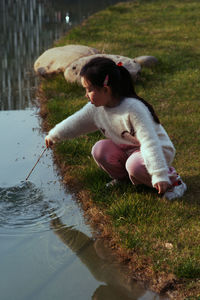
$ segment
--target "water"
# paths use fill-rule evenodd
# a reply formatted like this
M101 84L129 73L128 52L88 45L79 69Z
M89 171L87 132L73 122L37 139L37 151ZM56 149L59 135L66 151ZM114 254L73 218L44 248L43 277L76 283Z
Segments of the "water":
M38 80L33 73L33 63L41 53L52 46L53 42L93 12L119 1L109 1L47 0L0 0L0 17L1 39L0 50L1 56L0 81L0 154L0 257L1 273L0 288L2 300L45 300L58 299L79 300L100 299L104 300L133 299L148 300L161 298L126 277L127 271L125 267L117 264L108 249L98 240L93 239L90 227L85 223L80 205L75 198L62 183L58 170L54 164L51 151L46 151L27 181L25 179L43 150L45 133L41 129L41 123L36 105L37 100L35 94L38 84Z

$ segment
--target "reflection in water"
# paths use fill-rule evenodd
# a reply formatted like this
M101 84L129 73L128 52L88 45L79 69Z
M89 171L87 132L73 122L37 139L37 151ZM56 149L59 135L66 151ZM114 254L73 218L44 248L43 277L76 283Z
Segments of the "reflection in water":
M0 109L2 110L21 109L31 105L31 99L33 95L34 89L37 83L36 79L33 75L33 63L36 57L37 57L52 44L54 40L58 39L62 33L67 30L67 25L63 21L58 13L45 7L48 1L24 0L17 1L9 0L0 0L0 16L1 38L2 42L1 47L1 56L0 81L2 93L0 97Z
M128 268L125 266L116 262L109 249L103 244L102 240L89 238L87 235L71 226L66 226L61 222L59 218L54 217L54 218L51 222L51 227L55 233L62 241L65 244L76 254L84 265L86 265L96 280L100 282L104 282L106 284L102 284L97 288L92 297L93 300L135 300L148 293L148 300L159 299L156 295L150 292L146 292L144 288L132 279L127 276L128 272Z
M35 60L43 52L52 46L53 42L69 30L73 24L73 26L79 23L87 16L95 11L115 3L120 2L115 0L107 0L101 1L87 0L83 1L79 0L70 1L64 0L55 1L51 0L21 0L17 1L9 0L0 0L0 20L1 38L0 51L1 55L0 76L0 89L2 92L0 95L0 110L22 109L32 106L32 100L37 84L37 80L33 73L33 65Z

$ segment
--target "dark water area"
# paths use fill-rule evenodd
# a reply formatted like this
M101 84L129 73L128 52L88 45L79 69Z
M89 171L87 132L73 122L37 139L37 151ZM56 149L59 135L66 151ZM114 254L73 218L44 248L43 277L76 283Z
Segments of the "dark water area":
M24 109L32 106L32 101L37 84L37 80L33 73L33 63L39 55L52 46L53 42L69 31L70 28L80 23L86 18L93 13L110 5L120 1L108 0L101 1L95 0L86 1L76 0L60 0L56 1L50 0L0 0L0 28L1 42L0 51L1 57L0 80L0 110Z
M5 300L80 300L87 300L91 299L100 300L154 300L166 299L146 289L140 284L127 277L127 271L126 267L117 263L111 253L100 240L94 240L90 226L85 221L81 208L74 195L62 184L62 180L54 163L51 151L46 151L32 173L28 181L25 180L44 148L44 140L45 134L41 128L41 120L38 115L36 92L38 87L38 78L34 76L33 67L34 61L58 39L70 29L95 12L119 1L65 0L0 0L0 51L1 57L0 80L0 154L0 263L1 269L0 292L0 299Z

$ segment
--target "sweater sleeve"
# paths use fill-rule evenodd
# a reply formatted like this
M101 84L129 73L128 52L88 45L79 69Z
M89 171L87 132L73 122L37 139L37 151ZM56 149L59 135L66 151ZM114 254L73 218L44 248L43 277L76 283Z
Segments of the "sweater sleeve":
M168 167L160 142L159 138L155 129L155 126L162 126L155 123L151 114L146 106L138 101L139 102L134 104L134 109L130 115L130 120L132 124L136 134L136 136L140 143L141 147L141 153L144 160L145 165L149 173L152 177L152 184L154 187L156 183L163 181L170 182L168 175Z
M98 130L97 126L95 125L94 118L94 113L95 115L94 109L91 103L87 103L83 108L64 120L56 125L53 129L51 129L48 135L54 142L60 140L71 139L87 133L90 133L95 131Z

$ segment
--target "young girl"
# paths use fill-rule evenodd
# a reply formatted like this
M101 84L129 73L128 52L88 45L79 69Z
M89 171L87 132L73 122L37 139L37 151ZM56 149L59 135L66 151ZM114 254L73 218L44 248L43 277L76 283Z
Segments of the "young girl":
M186 185L171 165L175 155L175 149L165 130L161 124L152 106L135 93L131 76L127 69L123 67L121 63L116 64L110 59L103 57L99 57L91 60L83 67L80 73L82 84L86 91L86 97L90 100L83 108L58 124L51 130L45 139L47 147L51 147L53 143L59 140L70 139L81 135L99 130L104 134L107 139L100 140L92 147L92 155L97 164L113 178L110 184L114 185L117 181L122 180L128 176L134 185L141 184L156 188L159 194L170 200L182 196L186 189Z

